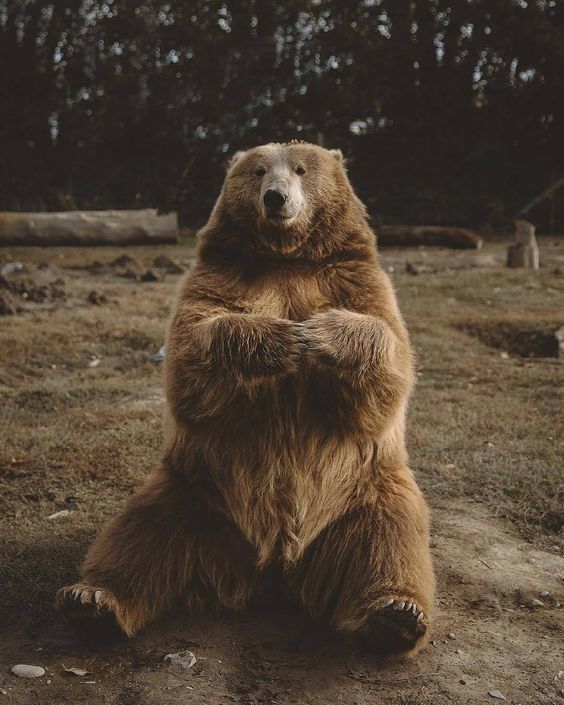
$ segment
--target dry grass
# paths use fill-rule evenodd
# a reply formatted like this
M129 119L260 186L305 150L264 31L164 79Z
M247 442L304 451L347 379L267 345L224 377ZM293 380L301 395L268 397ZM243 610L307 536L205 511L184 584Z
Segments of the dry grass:
M21 620L24 614L30 625L49 618L48 605L55 588L73 575L86 546L100 525L116 511L160 457L162 399L160 370L150 359L161 344L179 277L170 275L155 283L140 283L115 276L109 269L100 274L68 268L97 261L108 263L124 251L116 249L56 249L2 250L0 264L13 258L27 263L32 274L37 261L48 261L54 277L63 278L70 296L65 304L35 306L31 312L0 318L0 542L4 576L0 605L0 619ZM394 277L418 353L419 383L412 404L409 435L412 463L429 497L464 494L486 502L492 510L516 523L526 537L552 547L562 524L562 386L564 366L554 359L501 355L506 338L497 334L508 327L521 340L519 330L547 331L564 324L562 277L545 268L538 274L507 270L491 265L502 245L491 246L485 253L491 263L485 268L463 269L473 254L384 253L385 264L395 267ZM192 256L192 243L174 247L126 250L145 265L162 252L186 265ZM414 276L403 273L404 257L434 262L439 272ZM97 306L86 301L92 288L105 295L109 303ZM73 511L69 517L50 520L49 515L64 508ZM101 360L96 367L88 367L93 358ZM445 271L454 262L462 269ZM483 337L488 329L496 336Z
M553 546L564 520L562 452L564 365L554 357L528 357L532 355L555 353L555 347L544 344L564 322L562 278L545 271L535 275L520 271L475 269L413 278L401 277L398 282L400 297L418 353L418 385L411 409L409 434L413 466L430 494L463 494L485 501L496 514L510 518L529 539Z

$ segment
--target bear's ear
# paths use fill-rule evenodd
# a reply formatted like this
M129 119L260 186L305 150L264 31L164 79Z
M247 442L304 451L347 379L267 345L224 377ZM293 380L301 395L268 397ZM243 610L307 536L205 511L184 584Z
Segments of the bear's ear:
M227 169L231 169L246 153L244 150L240 150L235 153L229 160L227 165Z
M330 153L338 162L343 163L345 162L344 156L341 150L339 149L330 149L329 151Z

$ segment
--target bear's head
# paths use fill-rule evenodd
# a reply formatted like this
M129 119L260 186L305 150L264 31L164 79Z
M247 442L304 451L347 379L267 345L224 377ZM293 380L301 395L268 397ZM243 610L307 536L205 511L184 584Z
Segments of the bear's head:
M268 144L235 154L229 164L223 188L208 227L213 224L217 235L221 230L221 240L239 250L250 249L274 252L286 255L303 254L308 250L319 255L330 250L352 225L366 226L364 207L356 197L348 180L341 151L325 149L309 143L290 142Z

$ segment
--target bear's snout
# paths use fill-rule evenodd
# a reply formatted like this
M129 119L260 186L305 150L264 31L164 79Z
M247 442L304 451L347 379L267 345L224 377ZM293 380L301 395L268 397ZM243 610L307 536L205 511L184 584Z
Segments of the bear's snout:
M266 190L263 199L264 203L269 214L278 214L288 199L288 196L277 189L271 188Z

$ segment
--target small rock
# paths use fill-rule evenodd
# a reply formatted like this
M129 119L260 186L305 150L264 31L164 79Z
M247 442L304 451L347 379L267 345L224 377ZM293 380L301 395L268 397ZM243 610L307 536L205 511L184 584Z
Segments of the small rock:
M153 270L146 270L140 279L143 282L155 282L159 280L159 278L155 273Z
M190 651L187 650L176 653L168 654L164 657L163 662L170 666L177 666L184 670L188 670L193 667L197 660L195 655Z
M90 360L88 364L88 367L91 368L95 368L99 365L100 361L100 359L99 358L95 358L91 360Z
M64 664L62 664L63 670L65 675L84 676L90 673L86 670L80 668L72 667L67 668Z
M165 346L161 346L157 352L151 357L151 361L158 364L163 362L165 358Z
M17 261L12 261L3 266L0 271L0 274L4 275L8 275L23 270L24 266L21 262Z
M454 640L456 639L456 635L452 632L451 631L448 635L448 638L452 640Z
M549 592L545 590L540 592L539 595L540 598L546 598L550 597L550 593Z
M6 689L2 688L0 688L0 694L3 695L7 695L8 693L8 691Z
M43 667L31 665L21 664L17 664L12 667L11 672L15 675L20 678L36 678L41 677L45 674L45 670Z
M530 601L530 606L537 607L544 607L544 603L540 600L535 598Z
M72 513L71 510L64 509L66 510L61 510L54 513L48 516L47 519L51 520L55 520L66 517Z
M502 700L506 700L506 697L498 690L493 690L488 692L489 696L493 698Z

